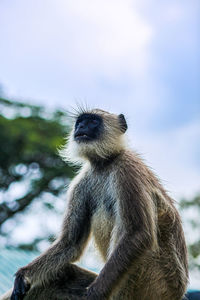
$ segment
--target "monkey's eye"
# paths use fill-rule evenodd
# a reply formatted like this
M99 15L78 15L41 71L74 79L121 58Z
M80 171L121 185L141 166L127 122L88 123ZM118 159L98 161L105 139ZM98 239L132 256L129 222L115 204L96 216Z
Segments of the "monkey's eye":
M98 127L99 123L99 121L95 119L91 119L89 122L89 126L91 129L94 128Z
M96 120L94 119L90 121L93 125L98 125L100 123Z

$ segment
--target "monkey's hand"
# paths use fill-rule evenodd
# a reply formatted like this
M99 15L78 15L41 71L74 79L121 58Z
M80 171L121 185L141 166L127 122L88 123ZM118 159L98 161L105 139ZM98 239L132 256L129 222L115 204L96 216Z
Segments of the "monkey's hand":
M26 293L30 288L30 285L24 277L24 275L19 271L18 271L15 279L13 291L11 296L11 300L22 300L24 297Z

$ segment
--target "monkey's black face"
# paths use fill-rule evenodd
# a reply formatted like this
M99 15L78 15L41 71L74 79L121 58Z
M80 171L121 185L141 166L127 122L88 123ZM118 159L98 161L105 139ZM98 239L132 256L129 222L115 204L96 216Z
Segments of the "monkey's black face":
M78 117L76 122L75 127L74 137L75 141L80 142L87 142L92 141L98 139L103 129L103 121L101 117L95 114L85 113Z

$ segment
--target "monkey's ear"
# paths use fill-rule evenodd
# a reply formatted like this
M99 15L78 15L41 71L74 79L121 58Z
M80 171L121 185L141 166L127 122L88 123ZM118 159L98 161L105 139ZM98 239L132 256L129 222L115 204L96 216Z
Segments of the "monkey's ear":
M119 115L118 116L119 122L121 131L124 133L125 133L128 127L124 116L125 115L121 114Z

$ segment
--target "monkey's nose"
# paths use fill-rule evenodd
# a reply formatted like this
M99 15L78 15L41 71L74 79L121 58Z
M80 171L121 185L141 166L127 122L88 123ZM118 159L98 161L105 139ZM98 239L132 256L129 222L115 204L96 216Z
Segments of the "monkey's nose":
M86 129L87 127L87 126L86 122L83 121L78 124L78 129Z

